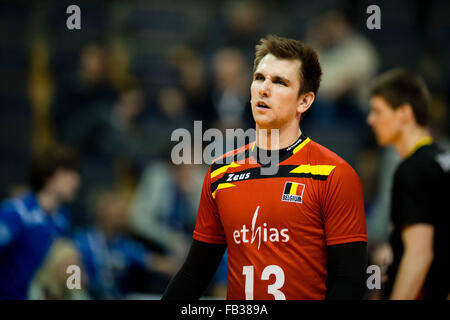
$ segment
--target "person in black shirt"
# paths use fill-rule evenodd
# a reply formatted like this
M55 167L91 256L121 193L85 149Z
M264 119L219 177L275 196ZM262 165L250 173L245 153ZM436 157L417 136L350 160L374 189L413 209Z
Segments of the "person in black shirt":
M393 299L446 299L449 293L450 279L448 272L450 269L449 260L445 258L449 251L449 239L447 235L449 209L447 204L450 187L450 154L444 152L434 143L427 126L430 96L425 83L419 76L404 70L391 70L374 80L370 89L371 109L367 121L374 131L378 144L382 146L393 145L403 160L394 174L391 208L391 218L393 229L389 241L393 255L393 260L387 271L388 278L382 290L382 297Z

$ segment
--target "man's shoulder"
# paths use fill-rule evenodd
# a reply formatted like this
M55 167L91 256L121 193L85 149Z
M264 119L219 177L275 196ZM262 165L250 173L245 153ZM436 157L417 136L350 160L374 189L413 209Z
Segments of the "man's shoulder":
M449 174L450 170L450 152L447 150L445 150L436 144L434 144L427 146L423 147L416 152L416 156L413 160L418 167L420 165L434 171L438 174Z
M17 215L18 217L22 217L28 215L29 211L33 208L33 201L34 194L28 194L18 197L8 198L2 201L0 205L0 211L4 216L5 214L12 215Z
M312 140L311 140L309 148L309 152L308 157L311 164L322 165L331 165L337 168L342 169L349 169L353 170L350 164L345 160L334 152L326 147Z
M304 155L299 155L297 162L303 165L307 162L306 166L310 166L310 170L314 172L320 172L320 174L325 174L331 178L335 182L341 179L356 178L354 179L359 180L357 173L347 161L326 147L312 140L306 145L304 152L306 152L306 160Z
M254 141L250 143L235 149L229 151L213 160L210 166L211 172L212 172L217 169L226 165L231 165L232 163L237 161L242 158L243 160L245 157L245 153L251 148L252 148L255 143Z
M0 205L0 244L4 245L10 241L13 233L16 233L23 229L30 221L29 207L28 209L24 200L20 198L9 198L2 201Z
M422 147L419 149L412 155L401 162L398 167L395 173L395 179L400 180L406 180L410 181L422 178L426 178L441 177L444 172L448 174L450 166L450 154L434 144Z

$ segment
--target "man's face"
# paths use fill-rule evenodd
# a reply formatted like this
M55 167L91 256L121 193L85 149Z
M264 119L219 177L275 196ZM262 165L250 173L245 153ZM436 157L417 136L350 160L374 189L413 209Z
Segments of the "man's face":
M371 109L369 114L367 118L367 122L372 128L376 137L377 141L380 146L385 146L394 144L399 138L401 134L402 122L400 111L399 109L393 109L386 101L386 100L379 96L373 96L370 101Z
M80 185L80 174L73 170L60 168L55 171L49 182L51 190L56 194L61 201L66 202L73 200Z
M253 81L251 87L251 104L253 117L258 127L262 129L281 129L288 126L298 125L301 113L298 110L300 99L298 95L300 85L299 76L300 60L280 59L271 54L267 54L260 62L254 74Z
M127 207L126 203L122 197L118 193L112 192L106 191L108 192L101 193L97 200L97 205L96 209L97 219L102 228L106 231L117 231L124 228L127 217L126 218L127 211Z

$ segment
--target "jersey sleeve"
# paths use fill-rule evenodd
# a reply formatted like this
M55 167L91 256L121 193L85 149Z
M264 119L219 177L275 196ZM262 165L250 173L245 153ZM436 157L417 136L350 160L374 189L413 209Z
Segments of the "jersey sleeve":
M20 234L24 227L23 222L19 215L12 204L8 203L4 203L0 209L0 250L8 245Z
M363 195L361 183L356 173L351 166L346 164L336 166L327 180L322 199L321 204L326 240L327 245L334 245L352 242L367 242L366 226Z
M193 234L193 238L196 240L208 243L217 244L226 244L225 234L216 203L212 196L211 185L211 167L209 167L204 179L200 201L197 216L195 228Z

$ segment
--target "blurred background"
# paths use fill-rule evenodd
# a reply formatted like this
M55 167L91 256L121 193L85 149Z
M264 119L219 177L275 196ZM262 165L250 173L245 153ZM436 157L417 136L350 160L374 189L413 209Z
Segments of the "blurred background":
M48 297L41 289L49 287L53 298L117 299L136 298L158 298L174 273L181 265L190 245L206 165L173 165L170 160L171 132L178 127L193 131L193 120L202 120L203 128L254 128L249 102L255 44L268 33L295 38L307 42L318 50L324 74L317 100L301 124L304 134L340 155L354 167L361 179L364 191L371 263L378 263L379 255L377 249L388 239L390 181L399 159L393 149L379 149L365 120L369 103L364 93L365 85L376 75L391 68L404 67L418 72L424 77L432 92L431 125L433 136L444 147L449 148L450 50L450 1L347 1L343 0L291 1L234 1L186 0L110 1L90 0L86 1L2 1L0 13L0 196L2 200L26 194L29 189L27 170L30 155L55 144L68 146L79 153L81 183L76 197L68 206L72 217L70 238L56 240L44 266L29 297L39 299ZM87 276L83 278L83 289L75 295L56 288L64 285L64 275L56 265L68 262L82 265ZM207 294L210 298L224 298L226 285L226 255ZM381 9L381 30L368 30L366 7L376 3ZM81 30L68 30L66 9L73 3L81 8Z

